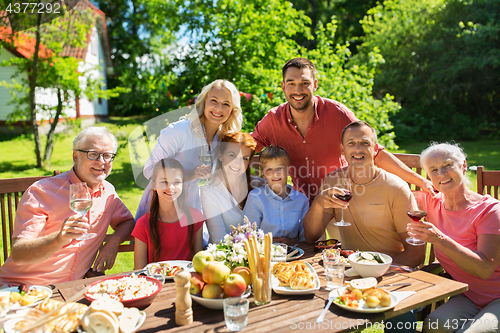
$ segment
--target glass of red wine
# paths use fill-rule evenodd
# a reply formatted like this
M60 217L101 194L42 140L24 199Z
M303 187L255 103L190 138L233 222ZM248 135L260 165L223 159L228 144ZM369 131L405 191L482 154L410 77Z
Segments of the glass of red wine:
M408 207L407 211L407 215L415 222L420 222L427 214L427 210L425 197L425 193L422 191L416 191L410 195ZM412 237L407 237L406 242L412 245L424 245L426 242L416 238Z
M345 190L343 194L335 193L334 196L339 199L343 201L348 202L351 200L353 193L352 195L351 186L351 182L350 178L340 177L337 182L335 186L336 187ZM341 211L341 220L337 222L334 223L334 225L339 226L349 226L352 224L344 221L343 216L343 208Z

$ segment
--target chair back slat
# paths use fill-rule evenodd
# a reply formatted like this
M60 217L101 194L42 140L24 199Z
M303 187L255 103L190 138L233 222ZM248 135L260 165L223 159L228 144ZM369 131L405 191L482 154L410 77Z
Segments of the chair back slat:
M0 200L2 232L1 236L2 240L3 251L2 252L3 256L0 260L1 265L7 258L10 252L11 241L12 237L16 211L22 194L34 183L37 181L52 176L40 176L38 177L10 178L11 179L0 179ZM59 174L59 170L55 170L53 175Z
M259 155L254 155L250 163L249 167L250 167L254 169L253 175L255 176L262 177L261 172L260 174L259 163Z
M423 170L420 164L420 155L418 154L410 154L394 153L393 155L396 157L407 166L418 174L422 176L423 176ZM408 184L410 188L415 190L420 192L421 188L415 185L408 183Z
M486 193L495 198L499 199L500 175L500 171L496 170L495 171L489 170L488 171L484 170L484 166L477 166L477 192L482 195Z

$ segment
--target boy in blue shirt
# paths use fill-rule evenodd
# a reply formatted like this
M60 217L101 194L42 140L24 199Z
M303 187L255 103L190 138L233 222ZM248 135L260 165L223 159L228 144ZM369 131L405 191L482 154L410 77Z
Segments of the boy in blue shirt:
M274 145L270 145L261 152L259 161L259 165L263 176L267 184L251 191L248 196L244 209L243 214L246 215L250 222L256 222L258 227L265 232L263 233L272 232L274 242L279 242L294 245L299 242L305 241L303 224L302 221L309 208L309 199L303 194L293 189L292 186L287 184L290 164L290 159L288 154L284 148Z

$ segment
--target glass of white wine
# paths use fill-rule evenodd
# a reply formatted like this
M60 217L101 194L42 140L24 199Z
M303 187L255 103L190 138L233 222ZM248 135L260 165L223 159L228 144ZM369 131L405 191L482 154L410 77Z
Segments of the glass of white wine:
M212 165L213 161L213 159L212 155L210 151L209 145L202 145L201 148L199 158L200 162L205 166L209 166Z
M92 199L87 184L83 182L83 183L70 184L70 207L75 213L85 216L92 206ZM98 235L95 233L88 233L86 230L83 235L75 239L78 240L83 240L92 239Z

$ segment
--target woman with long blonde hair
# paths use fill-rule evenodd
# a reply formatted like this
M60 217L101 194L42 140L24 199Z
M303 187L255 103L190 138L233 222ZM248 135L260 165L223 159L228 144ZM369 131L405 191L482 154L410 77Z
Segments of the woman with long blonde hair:
M185 170L185 185L189 206L201 209L199 189L199 181L209 176L211 167L201 165L199 158L202 146L208 146L211 153L215 154L220 139L227 134L237 132L242 128L242 118L239 92L231 82L224 80L216 80L203 88L195 104L195 111L191 113L187 119L183 119L169 125L161 131L159 138L144 167L143 174L148 180L152 175L153 169L157 162L168 157L174 158L180 162ZM136 214L136 220L149 211L151 183L144 193Z

